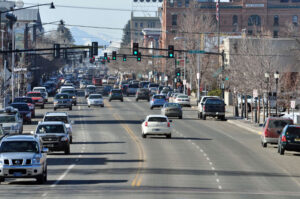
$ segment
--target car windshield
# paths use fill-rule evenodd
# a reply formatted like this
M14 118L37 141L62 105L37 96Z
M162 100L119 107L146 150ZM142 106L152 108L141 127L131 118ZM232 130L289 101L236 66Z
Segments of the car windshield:
M29 103L33 103L32 99L30 98L16 98L15 97L14 102L22 102Z
M96 90L96 87L87 87L86 90L90 92L92 92Z
M75 90L62 90L61 93L65 93L73 95L75 95Z
M68 124L68 120L67 116L46 116L44 120L45 121L60 121L66 123L64 124Z
M12 153L19 152L23 152L38 153L39 151L39 147L37 142L33 141L3 141L0 147L0 152L3 153L14 152Z
M0 116L0 123L15 123L16 121L15 115L4 115Z
M38 125L37 132L36 130L37 134L52 133L63 133L65 132L64 129L63 125L40 125L39 127Z
M300 127L288 127L287 131L286 129L286 134L289 135L300 136Z
M119 90L112 90L112 93L121 93L121 91Z
M180 108L181 106L179 104L175 103L169 103L165 104L165 107L171 107Z
M139 92L144 93L148 93L150 91L147 89L140 89Z
M149 86L150 87L159 87L159 85L158 84L154 84L150 83Z
M89 99L102 99L102 95L91 95L90 94Z
M137 84L132 84L127 87L129 88L139 88L139 85Z
M185 95L179 95L176 97L181 98L187 99L189 97Z
M167 119L163 117L149 117L148 120L148 122L167 122Z
M268 128L284 128L286 125L291 124L294 122L291 120L269 120L269 123Z
M30 97L42 97L42 94L40 93L28 93L27 96Z
M161 95L156 95L152 98L157 99L165 99L165 96Z
M69 99L69 96L67 95L57 95L56 94L55 99Z
M216 105L221 105L225 103L221 100L211 99L207 99L205 102L205 104Z
M41 92L46 92L46 90L44 89L34 89L34 91Z
M29 106L26 104L11 104L11 106L19 110L20 111L30 111Z

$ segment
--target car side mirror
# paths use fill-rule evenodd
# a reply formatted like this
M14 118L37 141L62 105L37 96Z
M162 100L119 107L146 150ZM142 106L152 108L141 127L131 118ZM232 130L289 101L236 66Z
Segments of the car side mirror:
M49 151L49 149L47 148L43 148L42 151L42 153L48 153Z

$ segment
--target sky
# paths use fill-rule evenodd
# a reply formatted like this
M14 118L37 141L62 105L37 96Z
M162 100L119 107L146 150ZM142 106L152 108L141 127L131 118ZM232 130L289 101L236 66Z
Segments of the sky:
M55 9L49 9L49 6L40 6L40 12L42 23L47 23L61 20L64 20L66 24L76 25L93 26L100 27L119 28L123 28L130 18L132 9L139 10L153 10L157 4L150 3L136 4L133 3L133 0L22 0L25 4L24 7L31 6L31 5L49 3L53 2L56 7ZM107 35L112 41L120 41L122 37L122 30L116 30L93 28L88 28L76 27L82 30L88 32L89 37L97 36L101 34ZM46 31L57 28L53 25L45 25L44 27ZM74 8L60 7L62 6L89 7L84 9L80 8ZM100 8L119 9L121 10L104 10ZM83 35L77 35L80 37Z

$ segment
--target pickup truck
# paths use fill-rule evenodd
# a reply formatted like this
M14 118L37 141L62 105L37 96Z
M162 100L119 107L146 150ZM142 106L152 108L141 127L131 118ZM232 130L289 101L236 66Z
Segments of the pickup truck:
M202 112L200 112L199 117L203 119L205 121L207 116L214 117L219 118L217 119L225 120L225 106L226 106L223 100L214 98L209 98L207 99L206 99L202 106Z

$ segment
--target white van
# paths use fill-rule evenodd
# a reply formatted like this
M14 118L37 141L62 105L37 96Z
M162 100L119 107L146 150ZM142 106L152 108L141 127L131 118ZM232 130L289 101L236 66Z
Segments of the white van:
M40 92L42 95L46 103L47 101L48 103L48 93L46 87L34 87L32 91L36 92Z

